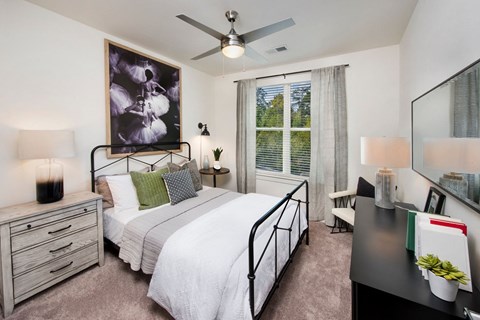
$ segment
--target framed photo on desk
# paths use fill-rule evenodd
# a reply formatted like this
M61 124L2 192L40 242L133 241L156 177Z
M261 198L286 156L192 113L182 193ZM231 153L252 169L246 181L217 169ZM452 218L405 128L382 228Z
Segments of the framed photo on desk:
M424 211L424 212L438 214L442 214L443 207L445 200L445 195L437 189L433 187L430 187L425 206Z

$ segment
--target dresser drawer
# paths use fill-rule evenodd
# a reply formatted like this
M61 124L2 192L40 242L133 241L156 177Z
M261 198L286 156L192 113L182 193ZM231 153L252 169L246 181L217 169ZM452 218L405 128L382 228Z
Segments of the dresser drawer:
M64 220L24 232L12 236L12 253L24 248L33 246L42 242L51 240L69 233L78 230L91 226L96 225L97 217L96 212L91 212L86 214L76 216L70 219Z
M57 210L44 214L13 222L10 224L11 228L11 234L14 235L19 232L26 231L63 219L67 219L68 218L76 215L93 211L96 211L96 202L90 202L88 203Z
M13 281L14 297L17 298L35 288L64 275L87 264L92 264L98 261L98 248L96 244L87 247L81 250L63 257L17 277Z
M98 232L97 228L94 226L91 228L62 237L58 239L27 250L21 251L12 256L13 271L13 275L16 276L37 266L81 248L97 242Z

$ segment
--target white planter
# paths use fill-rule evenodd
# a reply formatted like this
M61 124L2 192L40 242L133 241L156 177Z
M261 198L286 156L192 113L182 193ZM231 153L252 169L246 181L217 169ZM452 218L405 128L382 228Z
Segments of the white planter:
M429 270L428 275L431 292L440 299L451 302L455 301L456 297L459 287L459 282L452 280L446 280L445 278L437 276Z
M221 168L221 166L220 161L214 161L213 168L216 170L220 170Z

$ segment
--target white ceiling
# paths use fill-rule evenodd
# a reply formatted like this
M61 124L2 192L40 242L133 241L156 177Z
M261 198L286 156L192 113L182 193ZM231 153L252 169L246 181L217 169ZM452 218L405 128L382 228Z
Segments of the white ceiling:
M233 0L27 0L30 2L165 56L214 76L247 70L279 65L391 45L399 43L418 0ZM229 59L218 53L197 61L190 60L191 58L220 45L218 40L177 18L177 14L184 14L224 34L230 30L230 25L224 15L227 10L236 10L240 14L234 28L240 34L292 17L296 25L251 43L251 47L266 58L269 62L261 63L249 58ZM266 51L281 45L287 45L288 51L272 54Z

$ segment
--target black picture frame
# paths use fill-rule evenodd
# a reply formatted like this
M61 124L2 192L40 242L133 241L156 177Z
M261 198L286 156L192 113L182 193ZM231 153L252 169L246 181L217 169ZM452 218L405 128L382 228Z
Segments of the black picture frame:
M434 187L430 187L425 205L424 212L436 214L442 214L443 206L446 198L444 194Z
M181 68L174 65L109 40L105 38L105 63L106 113L107 145L128 145L122 148L112 148L107 150L107 158L122 157L133 152L142 155L164 153L153 148L144 150L139 153L135 147L127 147L131 144L152 144L181 141Z

